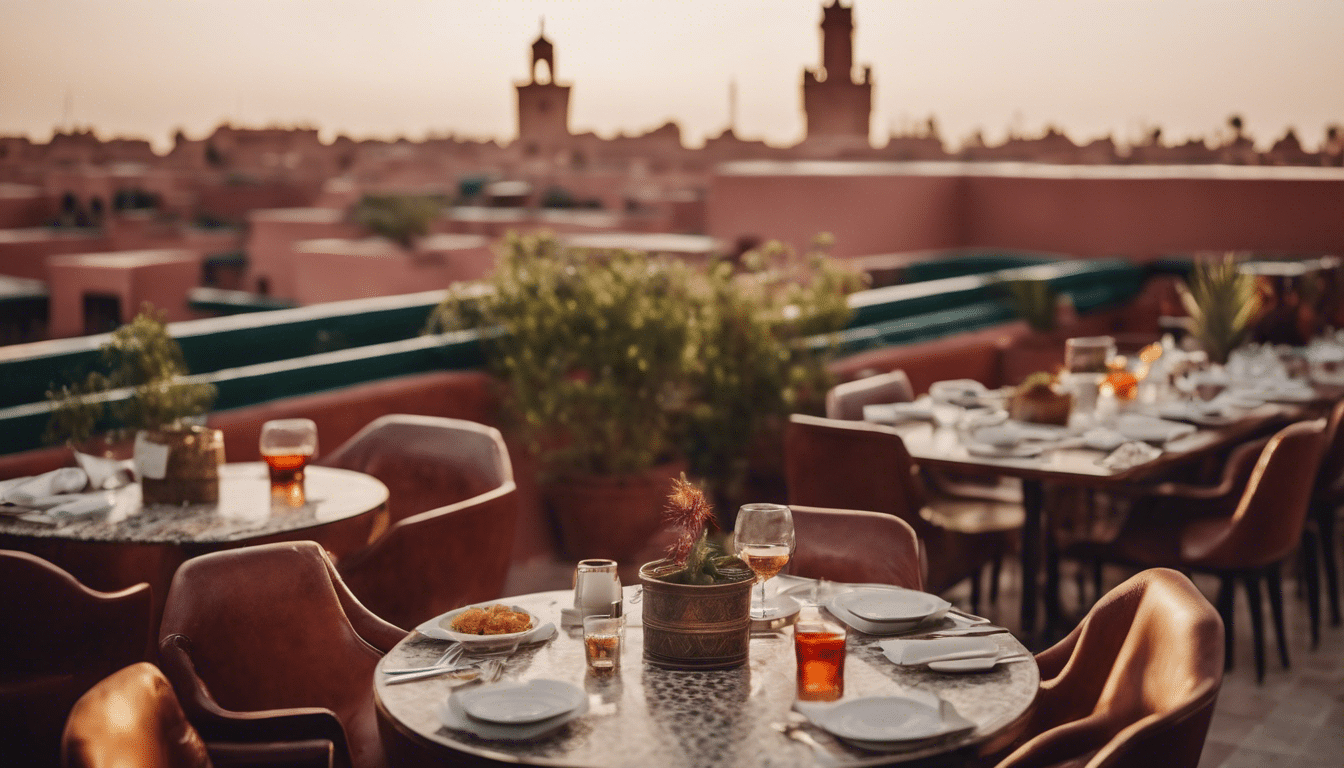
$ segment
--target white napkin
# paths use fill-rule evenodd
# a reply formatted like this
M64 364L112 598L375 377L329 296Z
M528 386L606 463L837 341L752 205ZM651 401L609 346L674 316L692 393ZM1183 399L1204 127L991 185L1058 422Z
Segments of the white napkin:
M45 473L5 488L3 501L21 506L38 506L35 502L52 496L82 491L88 484L88 477L83 469L72 467L67 467Z
M1122 444L1107 456L1100 460L1100 464L1113 470L1122 471L1151 461L1162 455L1163 451L1161 449L1143 442L1134 441Z
M1115 422L1115 430L1130 440L1155 443L1166 442L1195 432L1196 428L1190 424L1174 422L1138 414L1123 414Z
M930 385L929 394L934 401L950 403L959 405L978 404L980 400L989 390L981 383L971 379L956 379L936 382Z
M932 420L934 416L932 399L924 397L912 402L903 402L884 404L872 404L863 406L863 417L865 421L884 423L895 423L911 420Z
M900 638L881 641L878 644L887 658L897 665L906 666L921 666L932 662L962 659L998 657L1000 651L998 643L991 637L951 637L949 638L907 639Z

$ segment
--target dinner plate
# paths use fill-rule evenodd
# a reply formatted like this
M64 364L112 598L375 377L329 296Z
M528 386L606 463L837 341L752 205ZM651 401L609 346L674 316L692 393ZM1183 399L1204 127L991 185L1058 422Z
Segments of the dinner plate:
M584 692L575 686L561 681L539 679L521 683L505 683L462 692L457 696L462 709L473 718L487 722L512 725L534 723L564 714L580 706L585 698Z
M1181 423L1150 417L1127 415L1117 420L1115 430L1130 440L1156 444L1167 442L1194 432L1196 428L1192 424Z
M1051 446L1046 443L1034 441L1011 446L999 446L977 442L969 442L964 445L970 455L993 458L1031 458L1039 455Z
M472 607L485 608L499 603L490 602L459 608L428 620L416 627L416 631L424 635L435 639L461 642L468 651L481 653L512 650L522 643L536 642L545 639L542 635L547 633L546 628L550 626L550 631L555 631L552 624L542 624L537 616L521 606L509 606L512 610L528 614L532 623L527 631L493 635L480 635L466 634L454 631L450 628L452 620L459 614Z
M856 744L902 746L908 743L938 738L973 728L973 724L963 718L943 702L935 704L919 699L900 696L881 696L850 699L828 707L811 709L807 716L819 727L836 737Z
M950 604L921 619L906 621L869 621L850 612L832 598L825 603L827 610L835 617L851 628L867 634L882 636L893 635L940 623L946 614Z
M899 666L918 667L937 662L977 658L997 658L1002 652L997 641L992 637L960 636L962 637L895 639L883 641L878 644L886 658Z
M450 729L465 731L484 739L496 741L526 741L542 738L553 733L569 722L585 714L589 709L588 697L584 695L578 706L568 711L549 718L530 723L510 724L494 723L473 718L463 708L459 699L460 690L440 701L438 709L439 720Z
M865 589L842 593L835 598L837 603L854 615L871 622L919 622L939 611L946 612L949 603L938 596L913 590L879 589Z

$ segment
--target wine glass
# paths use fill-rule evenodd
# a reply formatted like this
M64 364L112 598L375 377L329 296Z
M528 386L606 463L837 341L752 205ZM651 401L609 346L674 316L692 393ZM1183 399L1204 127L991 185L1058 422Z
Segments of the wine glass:
M758 585L758 599L754 599L751 614L754 619L766 619L765 592L765 582L779 572L788 562L795 548L795 534L790 509L785 505L765 503L744 504L740 509L735 522L734 545L737 554L755 574Z
M268 466L273 495L277 494L302 497L304 469L317 451L317 430L315 422L308 419L283 419L267 421L263 424L259 441L259 452Z

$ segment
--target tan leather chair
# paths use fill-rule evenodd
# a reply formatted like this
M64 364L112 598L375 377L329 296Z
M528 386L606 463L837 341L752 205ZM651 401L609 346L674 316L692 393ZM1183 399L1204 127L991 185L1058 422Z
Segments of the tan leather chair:
M798 545L787 568L792 575L848 583L881 583L922 590L919 542L913 529L902 520L892 515L866 511L834 509L790 505Z
M475 422L441 417L404 414L390 414L375 419L335 450L320 457L315 464L359 471L376 477L389 488L389 515L392 522L479 496L513 480L507 452L497 430Z
M1092 768L1134 767L1196 768L1222 681L1222 624L1217 613L1187 577L1168 569L1152 569L1138 574L1108 593L1062 642L1036 656L1043 681L1020 744L998 764L998 768L1029 768L1064 765Z
M371 466L383 473L384 483L399 483L403 501L409 496L413 503L400 505L401 512L418 507L432 489L447 498L466 492L474 495L400 519L370 545L338 562L338 569L347 586L371 612L398 626L409 629L425 620L462 605L500 598L511 562L519 499L507 450L498 429L472 422L445 418L396 415L378 419L338 453L343 462ZM420 477L431 477L424 488L417 484Z
M315 542L285 542L212 553L188 560L175 575L165 609L159 644L161 664L191 721L207 740L245 743L324 740L333 743L336 765L358 768L382 768L386 763L377 723L372 689L375 664L406 634L366 610L346 588L324 551Z
M889 427L870 423L834 420L796 414L791 416L785 435L785 472L790 504L873 511L897 516L912 527L924 548L927 570L923 582L928 592L942 592L966 578L972 578L972 609L976 610L980 569L1010 551L1023 516L1021 507L982 500L928 499L919 479L918 470L897 433ZM958 514L944 514L944 503L957 508Z
M61 745L62 768L206 768L229 765L276 766L322 768L331 764L332 747L329 741L288 744L253 745L239 744L206 744L187 719L169 683L157 667L144 661L119 670L95 685L76 702L67 721Z
M1236 582L1243 582L1248 594L1258 680L1263 678L1265 664L1262 626L1261 583L1266 583L1282 666L1289 667L1283 615L1280 563L1294 551L1301 539L1323 446L1324 420L1292 424L1271 437L1257 458L1248 481L1231 514L1197 515L1198 507L1187 500L1184 519L1166 515L1132 515L1115 540L1107 546L1103 557L1143 566L1162 566L1213 573L1221 577L1218 606L1226 627L1226 664L1232 666L1232 620Z
M6 628L0 631L0 740L7 765L52 765L57 761L61 732L70 708L82 694L113 671L146 658L152 647L152 596L148 583L107 594L87 588L67 572L42 559L24 552L0 550L0 616Z
M907 375L899 369L887 373L864 377L836 385L827 392L825 403L826 418L846 420L863 420L863 407L867 405L909 402L914 399L913 389Z

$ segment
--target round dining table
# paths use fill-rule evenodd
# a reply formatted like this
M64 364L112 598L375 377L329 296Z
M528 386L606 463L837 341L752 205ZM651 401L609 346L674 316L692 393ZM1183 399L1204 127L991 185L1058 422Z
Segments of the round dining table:
M471 684L446 676L393 685L383 670L426 665L442 652L446 643L412 632L382 659L375 674L374 690L389 758L399 765L511 764L595 768L674 766L774 766L868 766L898 763L952 765L968 764L982 748L1007 744L1025 725L1039 685L1039 671L1032 657L975 674L942 674L923 668L899 667L883 656L876 636L849 629L844 677L844 699L923 691L935 694L976 726L968 733L901 751L870 752L839 741L795 712L796 684L792 627L752 633L749 663L737 669L710 671L672 671L644 663L638 586L625 587L626 622L620 668L613 676L596 677L586 669L581 629L561 627L551 641L524 647L508 656L502 680L558 680L580 687L588 697L589 710L546 737L528 741L490 741L443 725L438 710L456 686ZM573 591L561 590L501 599L560 626L562 608L572 605ZM1003 649L1026 653L1025 648L1009 633L990 635Z

